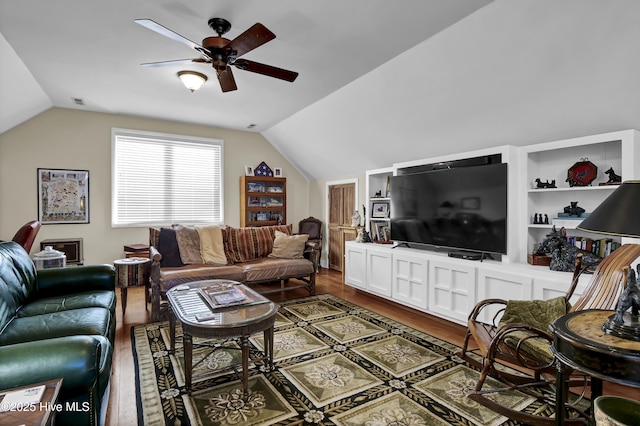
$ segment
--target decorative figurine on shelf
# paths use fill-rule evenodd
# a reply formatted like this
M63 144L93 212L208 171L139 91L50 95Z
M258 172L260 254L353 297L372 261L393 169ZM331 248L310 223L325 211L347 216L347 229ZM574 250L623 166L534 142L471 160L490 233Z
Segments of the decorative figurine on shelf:
M605 184L620 184L621 182L621 176L616 174L613 169L614 168L610 168L604 173L608 175L608 180Z
M364 228L358 228L357 233L355 240L356 243L364 243Z
M602 258L589 251L580 249L569 242L566 235L566 231L564 227L557 231L554 225L551 232L547 237L540 245L535 254L540 256L545 255L551 255L551 260L549 266L551 270L558 271L573 272L577 255L583 253L583 265L590 265L590 268L595 268Z
M540 178L536 178L535 180L536 184L536 188L556 188L555 179L550 182L549 182L547 178L546 182L542 182Z
M363 242L366 243L372 243L372 240L368 231L364 231L363 238Z
M597 176L597 166L596 166L586 158L582 158L581 161L577 162L568 170L566 182L568 182L570 187L579 186L589 186Z
M544 224L549 224L549 218L547 214L544 214Z
M377 198L382 198L382 192L383 191L379 190L377 192L376 190L374 197Z
M358 211L356 210L355 209L354 213L351 218L351 225L352 227L356 227L360 226L360 221L361 217Z
M640 341L640 329L638 328L640 309L640 264L637 267L637 273L631 268L628 269L627 279L625 289L619 298L616 313L608 318L602 326L602 329L608 334L631 340ZM627 312L630 307L632 312Z
M577 206L578 202L576 200L575 202L571 201L569 206L564 207L564 213L569 215L570 216L580 217L584 212L585 214L585 209L582 208Z

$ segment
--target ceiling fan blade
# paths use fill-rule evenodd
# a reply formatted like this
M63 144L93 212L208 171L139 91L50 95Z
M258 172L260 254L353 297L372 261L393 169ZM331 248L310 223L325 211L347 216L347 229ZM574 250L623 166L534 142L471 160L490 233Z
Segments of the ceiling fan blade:
M155 62L146 63L142 63L141 66L156 67L166 66L179 65L189 65L195 63L208 63L212 62L206 59L198 58L196 59L189 59L175 60Z
M280 68L244 59L239 59L232 64L240 69L264 75L287 81L292 82L296 79L299 74L295 72Z
M227 92L237 90L237 86L231 68L227 67L225 70L218 73L218 78L221 88L223 92Z
M251 27L227 44L226 48L229 48L236 52L235 57L239 57L256 48L276 38L275 34L273 33L260 23L256 23Z
M134 22L162 35L184 44L193 49L208 57L209 57L209 51L200 45L167 28L150 19L135 19Z

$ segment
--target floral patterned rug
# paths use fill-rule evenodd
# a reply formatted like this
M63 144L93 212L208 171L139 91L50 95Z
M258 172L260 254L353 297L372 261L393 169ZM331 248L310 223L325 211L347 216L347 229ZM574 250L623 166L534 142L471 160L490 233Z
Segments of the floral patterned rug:
M175 355L167 352L169 337L168 322L140 325L132 329L133 348L136 367L136 389L139 425L350 425L382 426L389 425L515 425L519 424L483 407L466 397L467 391L475 386L479 373L453 354L458 347L331 295L322 295L281 303L275 325L274 348L274 369L267 368L258 358L250 364L249 380L250 394L244 399L238 372L228 368L240 362L240 351L218 346L214 352L205 347L194 347L194 369L193 392L189 396L184 389L184 364L180 338ZM501 404L521 410L552 415L553 410L520 393L495 393ZM263 334L259 333L250 338L253 349L259 352L263 347Z

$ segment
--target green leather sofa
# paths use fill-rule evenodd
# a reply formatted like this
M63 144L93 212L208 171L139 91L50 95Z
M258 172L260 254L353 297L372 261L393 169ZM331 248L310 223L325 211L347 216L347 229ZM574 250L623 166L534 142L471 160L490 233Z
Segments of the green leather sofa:
M115 329L115 273L112 265L95 265L41 270L37 271L27 252L19 245L13 242L1 242L0 247L0 389L8 389L62 377L63 382L58 400L63 409L56 414L56 424L97 425L104 421L108 399Z

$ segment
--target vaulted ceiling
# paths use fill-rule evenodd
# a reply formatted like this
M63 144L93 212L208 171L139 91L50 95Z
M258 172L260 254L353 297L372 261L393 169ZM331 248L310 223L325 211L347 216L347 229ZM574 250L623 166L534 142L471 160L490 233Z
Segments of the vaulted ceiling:
M638 90L640 32L638 22L640 3L635 0L562 0L543 2L536 0L213 0L110 0L102 3L79 0L0 0L0 134L51 106L158 118L262 133L291 163L312 180L344 175L403 161L507 143L522 144L631 127L640 127ZM150 18L197 43L215 33L206 25L210 17L223 17L233 24L226 37L232 39L259 21L276 34L276 39L246 54L244 58L300 72L297 81L290 83L234 68L238 91L222 93L211 66L203 64L155 68L143 67L139 63L200 57L195 50L134 23L135 18ZM176 74L183 69L199 70L210 78L203 88L192 94L181 85ZM83 99L84 105L74 104L74 98Z
M491 0L403 0L399 2L384 0L317 1L305 0L247 0L235 1L153 0L88 2L80 0L22 0L18 2L3 0L0 4L0 31L15 53L14 59L2 52L3 74L10 67L27 68L53 106L154 117L243 130L254 124L253 131L262 131L335 91L470 14ZM135 18L149 18L199 44L206 37L216 35L206 22L213 17L222 17L231 22L231 29L223 36L232 40L258 21L275 33L275 39L246 54L243 58L296 71L300 74L294 84L233 68L238 91L222 93L213 68L206 64L177 65L159 68L142 67L139 63L201 57L195 50L134 23ZM179 82L176 73L186 69L198 71L208 76L209 80L200 91L191 94ZM20 85L8 84L9 95L16 100L26 96ZM85 106L74 105L72 98L83 99ZM13 59L23 64L4 63Z

